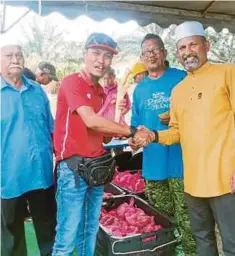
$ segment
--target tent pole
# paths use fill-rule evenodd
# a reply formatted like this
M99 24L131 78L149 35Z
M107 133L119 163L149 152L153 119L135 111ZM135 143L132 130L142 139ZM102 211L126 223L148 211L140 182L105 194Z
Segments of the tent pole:
M8 31L14 26L23 18L30 12L32 11L30 9L27 11L22 15L14 22L8 27L9 28L3 29L1 30L1 34L4 33L6 33Z
M204 9L202 13L203 15L207 14L207 13L214 3L216 1L211 1L205 9L205 11Z
M3 1L3 9L1 21L1 33L3 33L5 26L6 11L6 3L7 2Z

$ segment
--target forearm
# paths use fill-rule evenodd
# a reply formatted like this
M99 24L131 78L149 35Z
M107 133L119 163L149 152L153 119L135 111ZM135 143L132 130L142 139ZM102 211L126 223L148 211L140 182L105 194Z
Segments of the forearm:
M169 129L167 130L159 131L155 133L155 142L165 145L170 145L180 143L180 136L178 131L174 129Z
M130 134L130 127L128 126L121 125L115 122L109 120L103 117L98 115L94 115L87 124L88 128L97 131L106 135L113 136L128 137Z

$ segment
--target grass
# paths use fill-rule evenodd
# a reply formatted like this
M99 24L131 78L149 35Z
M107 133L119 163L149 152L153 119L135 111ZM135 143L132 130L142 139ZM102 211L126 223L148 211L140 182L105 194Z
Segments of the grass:
M33 224L32 222L25 222L26 239L28 254L28 256L38 256L40 255L36 239L36 237Z

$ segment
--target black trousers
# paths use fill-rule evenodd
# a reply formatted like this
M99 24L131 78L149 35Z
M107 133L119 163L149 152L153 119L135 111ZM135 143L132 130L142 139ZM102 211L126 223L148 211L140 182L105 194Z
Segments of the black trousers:
M56 219L56 207L54 191L54 186L47 189L34 190L29 192L19 197L10 199L1 199L1 256L26 256L27 254L24 225L25 209L25 202L27 199L35 230L37 241L40 251L40 256L46 256L51 255L52 247L54 242Z
M197 256L217 256L219 255L217 247L215 231L215 223L217 223L220 233L222 241L224 256L235 256L235 194L228 194L216 197L210 198L202 198L194 197L188 194L185 194L185 200L189 208L191 225L193 234L196 238L197 252Z

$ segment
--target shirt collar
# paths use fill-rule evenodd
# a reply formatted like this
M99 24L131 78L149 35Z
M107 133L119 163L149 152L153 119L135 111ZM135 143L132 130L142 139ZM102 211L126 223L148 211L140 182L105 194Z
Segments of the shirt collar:
M32 82L31 80L26 78L22 73L21 76L24 86L26 86L28 90L33 84L33 80ZM1 76L0 78L1 90L5 88L6 87L14 87L10 84Z
M198 69L192 72L188 72L188 75L196 75L206 72L211 66L212 65L208 62L207 62L204 64Z
M81 70L80 73L83 79L87 82L89 86L95 86L96 84L92 81L90 76L89 76L85 70Z
M88 74L83 70L81 70L78 74L78 76L82 78L88 85L89 86L93 87L93 91L94 90L96 94L103 96L104 95L104 91L100 84L99 83L95 84L93 82Z

